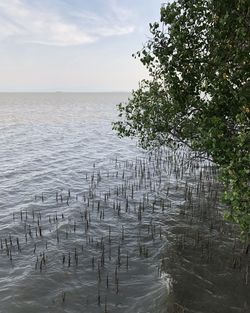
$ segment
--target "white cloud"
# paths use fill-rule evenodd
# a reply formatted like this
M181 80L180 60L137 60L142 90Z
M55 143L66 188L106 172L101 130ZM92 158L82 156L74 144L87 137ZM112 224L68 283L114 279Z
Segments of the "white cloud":
M93 35L94 36L101 37L116 36L125 35L133 32L135 28L133 25L123 22L120 20L120 16L114 16L114 14L110 14L103 17L98 16L98 15L91 12L82 12L78 13L75 13L74 16L75 17L79 19L79 24L81 24L84 29L88 29L88 33Z
M92 12L85 11L81 12L71 12L67 16L54 10L40 6L38 7L29 5L22 0L0 0L0 40L11 40L20 43L36 43L48 45L64 46L88 44L93 42L102 37L128 34L134 31L134 27L128 24L124 14L116 12L119 18L114 18L114 16L100 16ZM72 21L69 16L79 16ZM118 10L116 5L111 7Z
M111 36L124 35L130 33L132 33L134 31L134 27L133 26L129 26L121 27L118 26L113 28L105 27L101 27L97 28L98 32L99 35L104 37Z
M124 21L125 22L131 18L134 17L132 11L129 10L119 5L117 0L106 0L109 4L109 6L114 15L118 17L120 21Z

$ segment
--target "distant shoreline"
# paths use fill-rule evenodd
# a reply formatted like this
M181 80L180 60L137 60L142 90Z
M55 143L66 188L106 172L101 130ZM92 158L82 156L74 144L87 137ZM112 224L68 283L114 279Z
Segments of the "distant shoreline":
M122 94L120 93L128 94L132 92L130 91L0 91L0 94L12 94L14 93L19 94L23 94L28 93L35 94L39 93L40 94L44 93L49 94L57 94L70 93L87 94Z

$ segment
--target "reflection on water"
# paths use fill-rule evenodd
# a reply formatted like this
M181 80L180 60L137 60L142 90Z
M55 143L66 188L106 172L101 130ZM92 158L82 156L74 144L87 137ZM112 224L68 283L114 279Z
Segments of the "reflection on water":
M128 94L0 94L0 158L1 162L0 185L1 196L0 201L0 261L0 312L7 312L160 312L249 312L249 286L248 279L249 257L243 244L239 243L237 229L222 219L222 206L220 202L220 187L216 181L216 169L210 163L193 161L187 151L179 151L174 154L166 149L147 154L137 148L134 141L118 139L111 130L111 121L116 119L115 104L127 99Z

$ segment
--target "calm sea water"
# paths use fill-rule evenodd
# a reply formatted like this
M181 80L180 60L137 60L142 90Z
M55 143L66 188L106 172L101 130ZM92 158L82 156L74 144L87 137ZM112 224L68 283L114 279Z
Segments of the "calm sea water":
M223 221L221 211L220 188L215 179L215 169L210 164L193 162L189 153L182 151L174 154L167 149L146 154L136 146L136 142L129 139L119 139L112 131L111 122L117 119L116 104L127 99L130 94L120 93L29 93L0 94L0 233L0 313L55 312L217 312L250 312L249 301L250 292L248 280L249 258L238 238L238 233L234 226Z

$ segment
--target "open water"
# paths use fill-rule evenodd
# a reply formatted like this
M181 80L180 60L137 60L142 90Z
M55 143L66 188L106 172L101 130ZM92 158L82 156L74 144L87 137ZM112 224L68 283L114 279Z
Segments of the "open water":
M224 221L222 215L224 208L220 201L221 187L216 180L217 170L212 164L195 160L189 151L172 152L167 149L146 153L137 147L136 142L129 139L119 139L112 131L111 122L117 119L116 103L127 100L129 93L2 93L0 97L0 293L0 313L79 312L160 313L194 312L211 313L250 312L249 254L246 246L238 240L239 233L236 227Z

